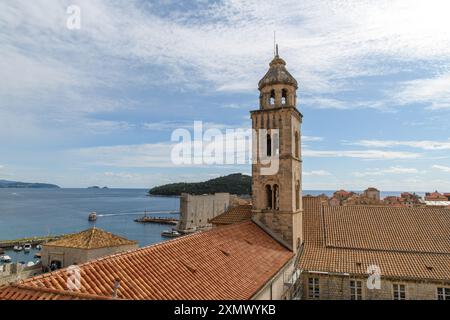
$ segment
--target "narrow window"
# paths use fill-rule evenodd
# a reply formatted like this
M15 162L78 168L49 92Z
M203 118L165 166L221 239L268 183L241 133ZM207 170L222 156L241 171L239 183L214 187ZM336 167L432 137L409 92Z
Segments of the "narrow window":
M350 296L351 300L362 300L362 281L352 280L350 282Z
M286 89L282 89L282 97L281 101L282 105L286 105L287 103L287 91Z
M300 183L301 182L297 181L295 190L296 198L295 197L296 205L296 210L299 210L300 208Z
M267 209L272 209L272 201L273 197L272 192L272 187L270 185L266 185L266 205Z
M309 299L319 299L320 297L319 278L309 278L308 285L308 295Z
M393 284L393 299L396 300L406 300L406 286L403 284Z
M299 133L297 132L295 132L295 156L296 158L300 158L300 140Z
M274 208L275 210L279 210L279 187L278 185L274 185L273 189L274 197Z
M271 133L267 134L267 142L266 151L268 157L269 155L269 158L272 154L272 139L270 134Z
M437 287L437 299L440 300L450 300L450 288Z

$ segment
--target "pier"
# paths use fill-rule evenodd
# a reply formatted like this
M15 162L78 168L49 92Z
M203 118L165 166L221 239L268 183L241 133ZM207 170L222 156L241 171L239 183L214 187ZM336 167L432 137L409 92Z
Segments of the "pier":
M176 225L178 224L178 220L177 219L169 218L154 217L144 216L144 217L133 220L136 222L143 223L154 223L163 224Z
M27 243L32 244L30 245L34 246L45 243L51 241L59 239L68 235L69 234L64 234L62 235L49 236L37 237L23 238L11 240L0 240L0 249L11 249L15 246L22 246Z

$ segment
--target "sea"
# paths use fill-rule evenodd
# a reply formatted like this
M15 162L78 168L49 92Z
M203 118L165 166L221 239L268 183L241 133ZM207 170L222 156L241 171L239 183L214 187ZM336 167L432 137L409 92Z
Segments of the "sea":
M148 189L22 189L0 188L0 240L10 240L27 237L65 234L79 232L94 226L138 242L140 246L145 246L167 240L161 236L161 232L170 229L171 225L149 224L138 223L133 220L140 217L147 211L149 216L179 218L179 197L147 196ZM34 254L38 251L34 249L27 253L8 250L4 253L10 256L14 262L23 262L36 261ZM316 195L323 194L330 195L335 191L327 190L304 190L303 194ZM98 218L96 222L88 222L88 214L96 211ZM382 192L381 196L398 195L401 192Z

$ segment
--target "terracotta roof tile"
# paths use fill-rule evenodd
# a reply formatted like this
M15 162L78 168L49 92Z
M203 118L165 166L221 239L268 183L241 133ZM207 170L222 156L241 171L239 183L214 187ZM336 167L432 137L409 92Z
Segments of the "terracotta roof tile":
M250 220L252 216L252 205L240 205L231 208L219 215L209 221L214 225L227 225Z
M136 241L132 241L105 231L101 229L97 228L90 228L90 229L74 234L66 236L62 238L45 244L47 246L66 247L84 249L94 249L107 247L111 247L136 244Z
M314 198L303 198L304 210L303 224L304 232L304 247L299 266L302 270L367 275L367 268L371 265L378 265L381 270L382 276L399 278L450 281L450 252L447 246L449 236L450 214L446 209L414 208L398 208L365 206L333 207L322 207L319 200Z
M80 265L81 287L76 293L78 298L85 297L111 297L116 278L120 280L117 299L218 299L222 300L237 299L249 299L293 257L293 253L273 239L252 221L244 222L193 234L162 243L102 258ZM9 299L36 299L41 297L56 299L65 299L68 291L66 282L69 275L65 268L54 272L18 282L19 287L6 287L0 289L0 298ZM56 290L56 294L49 296L48 289Z

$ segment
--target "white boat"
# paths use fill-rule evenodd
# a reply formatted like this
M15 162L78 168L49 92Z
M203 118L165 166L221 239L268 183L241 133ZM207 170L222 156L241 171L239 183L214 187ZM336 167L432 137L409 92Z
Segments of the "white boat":
M14 246L13 250L16 251L22 251L23 249L23 247L18 245Z
M91 212L88 217L88 221L96 221L97 219L97 213L95 212Z
M166 230L161 233L161 236L168 237L178 237L182 235L177 231L175 230L168 231L170 230Z
M28 252L30 251L32 247L30 243L27 243L26 245L25 243L23 247L24 251Z
M6 255L2 256L1 255L0 260L1 262L10 263L12 260L10 256Z
M42 246L40 245L36 245L36 249L39 250L43 249L42 248Z

